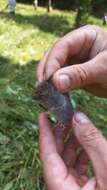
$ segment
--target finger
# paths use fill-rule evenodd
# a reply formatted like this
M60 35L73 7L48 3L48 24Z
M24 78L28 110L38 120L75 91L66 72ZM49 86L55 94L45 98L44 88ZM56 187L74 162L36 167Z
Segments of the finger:
M75 180L76 180L77 184L79 184L80 187L82 187L86 184L88 180L87 181L86 177L82 178L78 175L77 171L73 168L68 168L69 171L72 176L74 176Z
M77 184L79 184L80 187L83 187L85 183L83 183L83 182L80 178L80 177L74 168L69 168L69 171L71 175L75 177Z
M57 150L60 155L62 155L64 148L64 141L71 127L70 125L72 124L69 124L69 126L65 126L60 124L59 123L56 127L54 132L55 136L56 143L57 147Z
M96 190L96 182L95 178L91 178L93 179L90 179L87 183L82 189L83 190Z
M45 78L44 73L44 71L45 65L48 58L48 57L50 50L46 52L43 58L40 62L37 69L37 73L36 76L37 74L37 79L40 84Z
M88 178L86 174L88 167L89 163L89 159L88 156L84 150L82 150L78 156L78 157L75 163L75 169L77 173L80 178L83 185L87 183L86 182L88 181Z
M65 146L63 154L63 158L65 163L68 168L73 167L77 158L76 150L79 145L79 144L76 138L74 138L76 137L72 135L69 139Z
M92 163L95 175L98 181L99 186L103 187L105 186L101 184L106 184L106 177L103 176L106 176L107 166L107 142L106 140L99 131L99 130L95 128L91 121L82 113L75 113L74 115L73 122L73 126L74 132L78 140L83 147L86 152Z
M98 76L102 76L103 82L105 79L106 74L107 76L107 71L105 68L105 63L107 60L107 53L105 52L98 54L96 57L89 61L82 64L74 65L66 67L60 69L56 72L55 73L53 77L53 82L57 89L63 92L67 92L71 90L79 88L83 88L87 85L99 83L100 85L101 81L101 77Z
M66 186L66 190L68 187L68 190L71 188L70 184L72 184L72 187L76 190L78 190L78 185L77 185L73 176L69 176L67 169L63 161L57 152L55 140L53 134L51 130L51 127L49 122L46 116L47 115L42 114L40 117L39 121L40 131L40 151L41 157L43 164L43 168L46 182L49 189L58 189L64 186L62 185L65 184ZM62 189L64 189L63 187Z
M79 54L83 49L82 53L84 51L86 52L83 54L87 54L95 40L96 36L96 31L92 27L86 26L85 26L70 33L65 36L58 41L51 50L51 51L48 58L45 69L46 78L48 79L51 76L61 67L65 64L66 64L66 61L73 56ZM84 45L84 49L83 47Z
M82 186L88 181L88 177L86 175L87 168L88 166L89 160L85 152L83 150L78 156L77 153L77 148L79 148L79 143L74 135L72 135L69 139L65 146L63 154L63 158L65 163L69 170L70 169L74 172L73 175L76 178L79 185Z
M79 176L83 176L81 177L86 176L86 172L89 164L89 158L85 151L83 150L82 150L79 155L77 159L75 164L75 168L77 172L79 175Z

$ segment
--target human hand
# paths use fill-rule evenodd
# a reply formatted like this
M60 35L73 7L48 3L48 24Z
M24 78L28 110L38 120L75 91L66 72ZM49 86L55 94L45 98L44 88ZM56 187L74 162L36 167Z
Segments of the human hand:
M107 142L105 138L101 134L98 129L96 129L92 123L84 114L80 113L75 113L73 119L72 126L75 134L71 136L64 145L64 140L66 137L68 129L57 128L54 135L50 124L45 114L41 114L39 121L40 131L40 151L43 167L44 176L47 186L48 190L81 190L107 190ZM95 176L91 179L86 176L86 172L89 160L91 161L93 168ZM80 152L81 153L77 154L77 150L81 146Z
M95 95L102 97L107 97L107 32L104 31L98 27L93 25L87 25L89 26L85 26L73 31L73 32L69 33L60 39L53 47L43 58L40 63L37 70L37 76L38 82L40 82L44 80L44 78L49 79L52 75L53 82L57 89L63 92L68 92L71 90L77 89L79 88L84 89L94 94Z

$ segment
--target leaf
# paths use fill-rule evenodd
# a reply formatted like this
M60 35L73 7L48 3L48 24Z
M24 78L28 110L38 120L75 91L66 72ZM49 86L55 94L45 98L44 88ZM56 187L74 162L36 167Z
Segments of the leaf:
M11 190L13 186L13 182L12 181L8 183L7 183L5 187L4 186L4 190Z

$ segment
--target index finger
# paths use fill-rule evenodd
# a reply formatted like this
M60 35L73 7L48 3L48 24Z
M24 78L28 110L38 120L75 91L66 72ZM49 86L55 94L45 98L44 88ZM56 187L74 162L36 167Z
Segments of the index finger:
M40 117L39 121L40 131L40 152L43 165L44 174L47 185L50 189L59 189L59 187L63 190L65 189L64 186L65 183L66 187L66 189L70 189L71 190L71 189L75 190L79 189L79 187L76 182L73 176L69 175L69 174L65 165L62 159L58 153L57 151L56 144L53 134L51 130L51 127L49 122L45 114L42 114ZM71 186L72 183L72 188Z
M68 59L75 55L79 55L79 54L81 50L84 51L88 52L94 41L96 37L96 32L94 27L86 26L84 27L82 27L69 33L60 39L53 47L50 51L50 52L46 61L45 63L44 61L44 74L46 79L48 79L59 69L65 65Z
M55 139L53 133L52 133L50 124L45 114L41 114L40 117L39 122L40 130L40 134L39 138L40 142L40 150L41 158L43 162L43 167L45 171L45 173L46 175L51 175L49 177L49 179L52 174L52 168L53 170L53 174L55 175L54 177L58 175L58 174L62 176L63 175L67 175L67 170L64 164L57 151L57 149ZM50 174L49 173L50 169L51 170Z

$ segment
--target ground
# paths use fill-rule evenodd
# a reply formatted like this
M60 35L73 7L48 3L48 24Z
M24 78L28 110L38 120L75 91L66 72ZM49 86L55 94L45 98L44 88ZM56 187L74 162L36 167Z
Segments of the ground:
M12 19L5 8L4 0L0 5L0 190L30 190L44 190L44 185L41 172L41 165L39 157L38 142L38 116L40 112L40 108L32 101L31 94L36 81L35 76L37 64L45 52L62 36L73 28L75 17L75 11L66 12L55 10L48 14L45 9L41 8L35 11L32 6L18 4L17 6L15 19ZM106 115L107 111L107 101L100 99L81 91L75 91L71 96L73 104L76 110L81 110L85 112L101 130L107 138L107 119ZM102 26L102 21L92 16L91 15L86 23L95 24Z

